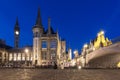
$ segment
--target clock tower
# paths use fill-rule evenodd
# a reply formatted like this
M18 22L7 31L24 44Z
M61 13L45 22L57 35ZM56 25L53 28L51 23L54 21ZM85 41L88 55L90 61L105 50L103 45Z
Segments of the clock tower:
M14 47L17 48L19 47L19 40L20 30L18 22L18 18L17 17L16 22L14 29Z

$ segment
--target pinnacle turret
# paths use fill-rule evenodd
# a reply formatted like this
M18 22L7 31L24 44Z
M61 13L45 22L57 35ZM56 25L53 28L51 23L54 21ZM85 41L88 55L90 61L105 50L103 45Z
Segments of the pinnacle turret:
M20 30L19 25L18 18L17 16L15 25L14 30L18 30L19 31Z
M48 34L51 34L51 26L50 28L51 25L51 21L49 16L48 21Z
M36 24L34 24L38 27L42 27L42 22L40 12L40 8L38 8L38 13L36 21Z

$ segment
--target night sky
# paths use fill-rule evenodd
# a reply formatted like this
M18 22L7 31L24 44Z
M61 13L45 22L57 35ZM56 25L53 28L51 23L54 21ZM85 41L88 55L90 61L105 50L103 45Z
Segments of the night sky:
M55 31L58 30L61 37L67 41L67 47L70 46L73 50L77 49L80 51L84 43L89 43L89 41L95 38L97 34L100 30L104 30L105 31L105 35L110 39L116 38L116 37L120 36L120 1L118 0L58 0L60 1L56 0L0 0L0 38L6 40L6 43L11 46L15 45L14 44L14 28L16 20L17 15L18 17L21 32L20 33L20 47L22 47L26 45L32 45L33 34L32 33L32 28L34 25L35 24L37 15L38 7L40 7L41 15L42 19L42 23L45 29L47 29L48 17L52 18L51 19L51 25L54 29Z

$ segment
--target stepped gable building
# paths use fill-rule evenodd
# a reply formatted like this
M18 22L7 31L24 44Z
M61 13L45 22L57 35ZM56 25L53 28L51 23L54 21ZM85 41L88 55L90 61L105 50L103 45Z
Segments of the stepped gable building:
M66 48L66 44L64 45L62 45L62 43L66 43L65 39L64 41L60 40L59 35L57 31L55 32L51 26L51 21L49 17L48 20L48 28L49 29L45 30L42 24L42 21L40 13L40 9L38 9L38 13L37 17L36 22L32 29L33 33L33 46L28 46L20 48L19 46L20 38L20 29L18 21L18 19L17 17L14 29L14 48L10 47L5 44L4 44L5 46L4 47L2 46L1 45L4 45L0 43L0 60L0 64L5 65L7 64L17 66L17 65L22 66L26 65L27 66L41 66L56 65L54 64L60 65L60 61L59 61L62 55L61 54L65 52ZM1 42L4 43L4 41Z

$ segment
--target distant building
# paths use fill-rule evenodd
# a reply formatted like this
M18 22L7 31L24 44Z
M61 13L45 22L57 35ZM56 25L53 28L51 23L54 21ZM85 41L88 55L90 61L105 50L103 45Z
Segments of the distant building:
M96 55L96 56L99 55L100 53L103 54L104 54L104 50L103 52L102 49L103 49L112 45L112 43L106 36L105 38L104 31L100 31L97 35L97 36L94 40L90 41L90 44L85 44L82 49L82 52L80 58L80 62L83 68L84 67L88 67L89 66L90 68L90 64L92 64L92 66L100 65L102 65L97 63L97 62L99 59L100 58L97 59L96 57L96 61L95 62L91 62L89 65L88 63L88 59L89 61L90 57L92 57ZM101 52L100 51L99 54L96 54L98 53L97 50L98 51L101 50ZM97 52L95 55L94 53L96 52Z
M8 51L6 50L13 48L7 45L6 44L4 40L0 39L0 65L3 65L3 63L8 62Z
M106 47L112 44L112 40L111 42L106 36L105 38L104 31L100 31L97 35L97 37L93 40L89 42L91 43L87 44L86 45L88 47L84 47L86 46L84 45L82 49L82 53L80 54L84 55L86 49L88 54L89 53L102 47Z
M98 34L96 39L92 41L94 48L97 49L101 47L103 47L111 45L113 43L106 37L105 39L104 32L105 31L100 31Z

